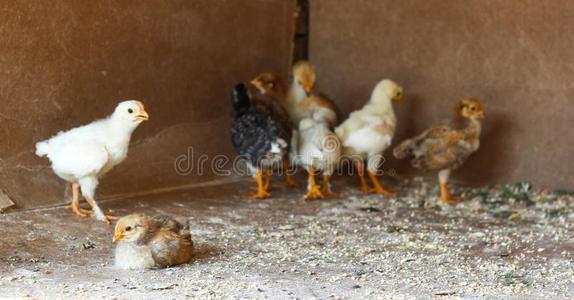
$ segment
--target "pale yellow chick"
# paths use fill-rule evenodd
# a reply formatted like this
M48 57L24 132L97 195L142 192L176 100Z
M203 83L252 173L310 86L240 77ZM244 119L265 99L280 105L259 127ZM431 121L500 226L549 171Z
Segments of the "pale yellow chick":
M393 107L393 102L398 102L402 99L403 93L403 89L393 81L388 78L379 82L373 90L370 100L362 109L352 112L348 118L339 126L334 130L341 141L343 147L342 152L345 157L350 159L354 163L360 179L361 184L360 187L362 191L380 193L387 195L395 195L393 192L381 186L376 176L379 165L383 157L383 153L391 144L395 131L397 121ZM373 184L374 188L369 188L364 177L365 173L364 168L364 161L368 160L367 173Z

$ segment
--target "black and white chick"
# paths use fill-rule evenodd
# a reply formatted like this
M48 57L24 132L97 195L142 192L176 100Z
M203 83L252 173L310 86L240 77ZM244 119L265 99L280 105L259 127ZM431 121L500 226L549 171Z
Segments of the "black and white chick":
M232 97L232 102L234 111L231 131L232 135L232 142L237 153L246 161L249 171L257 179L257 191L250 196L258 200L270 197L269 191L271 170L276 166L280 166L289 153L289 143L291 139L293 126L287 113L280 103L271 94L251 93L243 82L235 86ZM263 176L264 171L267 178L264 183Z

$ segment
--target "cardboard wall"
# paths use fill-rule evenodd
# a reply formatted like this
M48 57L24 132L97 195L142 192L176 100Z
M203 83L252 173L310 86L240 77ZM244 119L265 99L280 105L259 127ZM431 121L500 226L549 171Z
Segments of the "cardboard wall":
M97 195L100 199L122 194L139 193L220 179L207 169L201 176L194 171L184 177L175 171L174 160L192 147L196 155L233 154L229 131L231 111L230 90L237 81L249 79L262 70L272 70L287 75L291 59L295 1L277 0L233 1L229 0L157 1L45 1L1 1L0 6L0 186L21 209L67 202L71 189L51 172L48 160L34 156L34 144L62 130L87 123L110 114L119 100L136 99L144 102L151 118L135 131L127 160L102 179Z
M376 82L387 77L395 80L405 87L406 99L397 109L399 117L398 130L395 141L414 135L427 127L451 116L452 106L460 97L471 96L483 99L486 107L481 149L454 175L458 179L474 185L491 183L529 181L541 187L574 189L573 159L574 85L574 3L563 0L552 1L416 0L395 1L391 0L312 0L310 14L310 58L318 68L318 87L336 100L345 112L360 108L368 98ZM403 163L396 163L388 152L389 163L386 167L395 167L404 172L413 171Z

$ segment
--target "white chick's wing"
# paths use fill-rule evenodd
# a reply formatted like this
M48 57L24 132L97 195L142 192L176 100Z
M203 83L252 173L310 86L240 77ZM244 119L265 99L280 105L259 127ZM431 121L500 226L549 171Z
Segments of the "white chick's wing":
M106 148L101 144L94 141L86 140L81 140L73 141L74 140L61 143L51 150L49 157L52 162L53 169L58 173L66 174L78 178L90 175L98 175L105 167L109 160L109 154Z
M364 115L363 111L353 111L349 116L340 126L335 129L335 132L341 141L341 142L345 143L351 134L369 124L364 118L363 115Z
M350 147L354 148L356 152L373 154L377 154L381 153L390 146L395 129L393 122L386 122L385 119L369 114L361 114L355 119L354 130L348 133L347 139L342 142L345 147Z

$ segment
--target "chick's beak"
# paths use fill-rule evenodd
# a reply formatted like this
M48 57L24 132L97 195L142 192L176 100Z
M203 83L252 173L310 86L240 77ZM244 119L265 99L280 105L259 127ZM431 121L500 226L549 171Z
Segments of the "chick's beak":
M257 79L254 79L250 81L251 84L258 88L261 88L262 84L262 82L261 81Z
M307 96L310 96L312 88L312 86L310 85L305 85L304 88L304 90Z
M149 120L149 116L147 112L143 109L141 109L139 114L135 116L135 120L138 121L144 121Z
M124 238L123 233L122 231L116 231L113 238L112 242L115 242Z
M403 97L402 96L400 97L393 98L393 102L398 105L400 105L403 100Z

